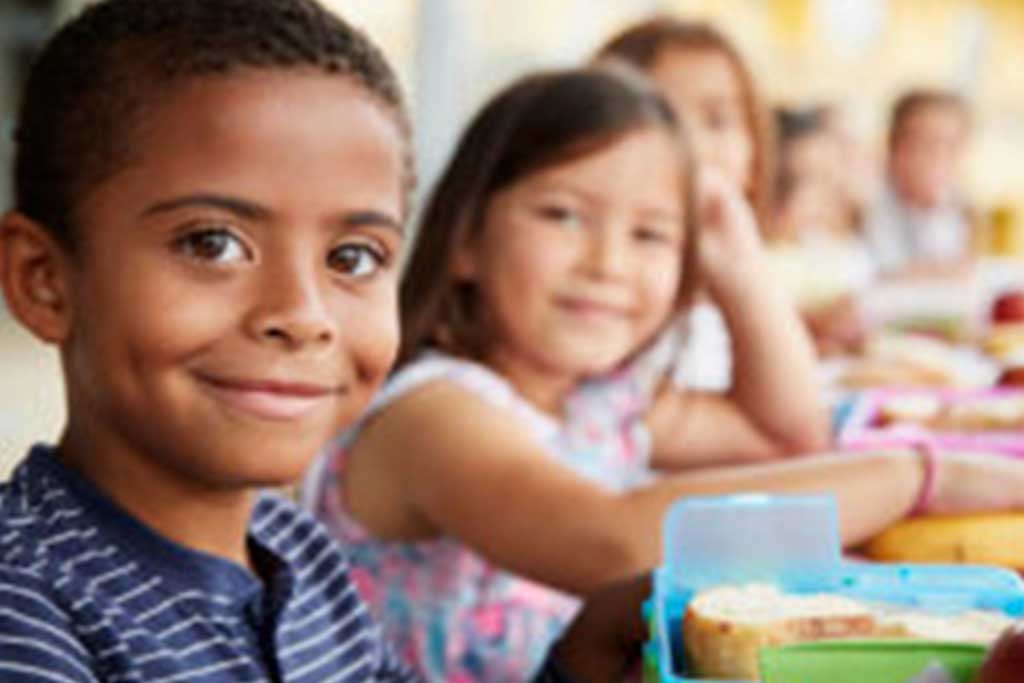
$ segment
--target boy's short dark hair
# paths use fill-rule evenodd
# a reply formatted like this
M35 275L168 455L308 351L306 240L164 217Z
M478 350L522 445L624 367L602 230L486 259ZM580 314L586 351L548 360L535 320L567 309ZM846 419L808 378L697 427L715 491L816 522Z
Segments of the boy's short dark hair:
M890 153L894 150L901 136L906 123L912 115L921 109L932 106L945 107L955 111L962 119L965 129L970 126L970 115L968 103L961 95L949 90L920 88L908 91L899 97L893 105L890 116L888 143L888 148Z
M35 63L26 84L17 127L14 176L15 208L44 226L67 246L74 246L74 208L85 192L132 161L132 146L147 105L173 85L188 78L229 73L238 69L309 68L352 78L394 113L409 147L409 127L397 79L381 52L365 35L312 0L105 0L89 7L52 37ZM407 188L413 184L411 150L407 152Z

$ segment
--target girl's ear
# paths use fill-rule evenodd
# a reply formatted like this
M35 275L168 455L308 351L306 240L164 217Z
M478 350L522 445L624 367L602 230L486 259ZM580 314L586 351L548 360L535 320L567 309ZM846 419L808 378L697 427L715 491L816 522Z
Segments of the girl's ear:
M71 270L67 252L47 230L33 220L18 212L9 212L0 219L0 282L9 310L31 332L44 342L60 344L67 339L71 328L72 311L69 298Z

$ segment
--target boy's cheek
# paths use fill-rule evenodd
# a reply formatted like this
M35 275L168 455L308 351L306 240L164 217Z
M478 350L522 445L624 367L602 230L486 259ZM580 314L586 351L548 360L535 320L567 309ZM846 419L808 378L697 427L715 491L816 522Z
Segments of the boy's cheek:
M377 307L371 307L361 316L350 318L345 327L349 328L348 333L343 335L342 345L348 347L342 351L350 354L360 382L372 391L381 383L390 371L397 356L400 336L397 309L385 305Z

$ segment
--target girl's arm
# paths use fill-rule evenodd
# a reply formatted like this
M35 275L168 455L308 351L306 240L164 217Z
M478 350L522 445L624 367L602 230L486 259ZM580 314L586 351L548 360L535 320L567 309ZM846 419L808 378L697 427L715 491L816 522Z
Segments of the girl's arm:
M625 493L614 492L579 475L544 450L514 416L447 382L435 382L397 401L377 416L355 445L344 481L349 508L370 532L383 539L412 541L446 535L460 540L497 565L537 581L573 593L586 594L611 581L641 573L659 564L662 521L668 507L681 496L756 491L834 493L839 505L843 539L846 545L862 541L906 515L917 499L924 478L921 460L913 456L885 455L810 458L767 465L697 471L665 478L650 486ZM1024 505L1024 463L1012 462L997 472L987 460L989 470L974 462L954 475L951 464L938 482L938 504L955 509ZM949 480L961 484L971 479L976 485L953 494L945 492Z
M828 423L816 371L816 354L795 305L773 278L762 251L753 217L742 198L721 179L707 173L701 176L701 261L710 294L724 315L733 345L733 386L729 394L718 395L663 392L656 400L648 419L654 439L654 465L667 470L726 462L761 461L798 453L824 450L828 443Z

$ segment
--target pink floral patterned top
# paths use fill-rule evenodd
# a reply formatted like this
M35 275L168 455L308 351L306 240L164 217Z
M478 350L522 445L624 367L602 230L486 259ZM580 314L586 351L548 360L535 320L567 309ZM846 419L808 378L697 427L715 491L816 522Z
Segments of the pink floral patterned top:
M549 647L574 615L579 605L574 597L523 578L494 565L455 538L447 537L421 542L388 542L372 538L348 512L340 483L345 474L348 445L352 443L369 417L406 393L435 380L451 382L506 410L533 433L549 454L582 475L615 491L624 490L647 479L650 437L642 421L648 400L636 381L625 374L583 384L568 402L563 423L533 408L504 379L483 365L430 351L398 371L376 397L362 423L338 438L314 467L304 488L307 504L350 551L354 577L367 602L371 604L389 642L430 681L507 683L529 680L541 664Z

